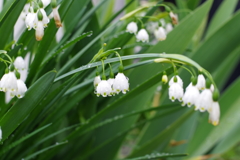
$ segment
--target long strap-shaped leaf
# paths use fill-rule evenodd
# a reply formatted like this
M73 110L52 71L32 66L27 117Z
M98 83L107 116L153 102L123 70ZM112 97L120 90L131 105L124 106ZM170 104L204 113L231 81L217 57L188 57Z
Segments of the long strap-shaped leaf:
M18 100L12 107L2 118L0 121L0 125L2 130L3 136L2 142L3 141L20 125L23 121L33 110L41 101L47 93L48 91L51 87L53 83L56 73L55 71L51 71L46 74L37 81L34 85L30 87L26 94L23 98Z

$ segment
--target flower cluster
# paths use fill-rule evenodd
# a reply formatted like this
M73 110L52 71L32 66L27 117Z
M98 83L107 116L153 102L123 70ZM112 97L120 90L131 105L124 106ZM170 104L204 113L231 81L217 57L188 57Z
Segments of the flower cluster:
M9 68L7 68L5 73L1 79L0 84L0 91L7 92L9 92L11 97L13 98L15 96L19 98L22 98L27 90L26 84L24 82L20 77L21 76L19 72L26 70L26 66L24 61L22 57L17 57L14 62L15 63L11 64Z
M48 6L50 4L51 0L40 0L38 4L34 3L30 3L30 8L29 6L28 12L26 16L25 21L26 26L30 31L33 27L35 30L35 36L37 41L43 40L42 39L44 35L44 28L46 28L47 27L49 22L50 22L49 17L48 17L46 12L44 9L44 7ZM61 19L59 15L57 5L56 0L52 0L52 12L55 22L55 23L58 28L62 26Z
M127 77L122 73L118 73L114 79L111 75L107 81L105 77L103 77L102 81L101 78L99 75L96 76L94 80L95 94L99 97L101 94L104 97L110 96L114 96L115 94L119 94L121 91L124 94L126 94L127 91L129 91L129 86L128 77Z
M150 22L147 23L147 30L144 27L142 22L140 19L141 25L142 23L142 27L138 32L138 26L136 22L131 22L127 25L126 32L128 32L131 34L135 34L138 43L139 42L149 42L149 35L147 31L148 30L149 32L153 34L158 41L162 41L166 39L167 35L167 33L171 31L173 28L173 26L172 25L173 23L174 25L178 24L178 16L172 12L169 12L169 15L171 19L172 20L172 24L171 23L166 23L164 19L161 19L155 22L150 21Z
M177 100L178 98L178 101L182 102L182 106L188 105L187 106L189 107L194 106L196 110L200 110L198 111L203 112L208 111L209 115L209 122L213 124L214 125L218 125L219 121L220 113L220 109L218 101L218 92L210 82L207 82L202 74L199 74L197 78L192 77L192 82L189 84L184 93L183 88L183 83L182 79L178 76L176 75L170 79L169 84L169 99L173 101Z

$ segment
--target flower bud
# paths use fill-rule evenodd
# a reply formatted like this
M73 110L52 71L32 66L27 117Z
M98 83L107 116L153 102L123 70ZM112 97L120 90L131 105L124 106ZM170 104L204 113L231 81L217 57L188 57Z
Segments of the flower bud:
M219 98L219 93L218 89L214 89L213 94L213 98L212 96L213 100L213 101L217 102Z
M165 85L168 81L168 78L166 74L165 73L162 77L162 81Z

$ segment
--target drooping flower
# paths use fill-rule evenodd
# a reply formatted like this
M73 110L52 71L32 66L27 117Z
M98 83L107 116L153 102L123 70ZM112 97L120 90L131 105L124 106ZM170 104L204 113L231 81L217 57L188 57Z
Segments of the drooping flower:
M37 18L36 13L33 12L33 8L31 6L29 9L29 13L28 11L26 18L25 19L26 28L27 26L28 30L31 30L34 26L34 22L36 18Z
M166 26L166 33L168 33L172 31L173 29L173 27L171 23L167 23Z
M186 89L186 93L185 91L183 98L183 102L182 104L183 106L187 104L188 107L192 107L190 106L195 105L196 101L198 98L200 94L199 91L196 86L191 85Z
M129 91L129 85L128 78L122 73L118 73L115 77L115 79L113 83L113 88L114 92L118 93L117 94L122 91L123 94L126 94L127 91Z
M17 89L18 87L17 91L12 92L10 93L11 97L14 97L15 96L19 98L23 98L25 94L25 93L27 90L26 84L20 79L18 79L17 82Z
M0 87L3 92L8 92L6 91L12 92L17 91L18 87L17 86L17 79L14 72L10 72L6 74L5 73L1 80L1 85Z
M183 82L181 78L177 75L176 75L177 80L176 84L177 82L182 88L183 86ZM170 79L169 84L170 87L174 82L175 84L174 80L174 78L175 76L174 76Z
M37 24L36 28L35 35L37 41L41 41L44 35L44 25L42 21L38 21Z
M177 14L175 14L172 12L170 12L169 15L172 20L172 22L174 25L178 24L178 18Z
M126 32L128 32L132 34L132 33L136 34L138 29L138 27L136 23L134 22L130 22L127 26Z
M171 84L169 88L169 98L173 103L177 98L180 102L182 101L183 93L183 88L178 84L180 83L175 83L175 82Z
M115 79L114 78L110 78L107 80L110 85L112 86L114 82Z
M195 110L201 110L199 111L203 112L209 109L212 105L213 101L212 97L212 93L210 89L204 89L201 93L198 99L197 99L196 103L195 107L196 106Z
M47 15L45 10L42 8L39 9L39 10L42 14L42 22L44 27L47 27L49 22L50 22L50 21Z
M102 80L98 85L96 89L96 93L98 97L101 95L104 97L106 97L110 95L112 91L112 89L110 85L106 80Z
M136 36L138 43L140 41L144 42L148 42L149 40L149 36L146 30L145 29L141 29Z
M14 65L17 70L25 70L26 68L25 62L23 58L20 56L19 56L15 59L14 64Z
M154 34L157 40L162 41L166 39L166 33L163 27L159 27L158 29L154 31Z
M209 114L209 123L211 123L215 126L218 125L220 116L220 110L219 103L217 102L213 102L211 106L208 110Z
M95 77L94 80L94 87L97 87L98 85L101 81L101 77L99 75Z
M198 75L197 85L196 85L199 90L204 90L206 85L206 81L203 75L201 74Z
M58 11L58 8L56 7L57 8L53 8L53 19L54 17L56 27L58 28L62 27L61 19Z

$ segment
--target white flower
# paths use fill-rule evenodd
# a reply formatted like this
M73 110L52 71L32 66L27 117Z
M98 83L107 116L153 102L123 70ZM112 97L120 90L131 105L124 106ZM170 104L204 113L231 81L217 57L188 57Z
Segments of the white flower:
M53 19L54 17L56 27L58 28L62 27L61 19L58 11L58 8L53 8Z
M162 41L166 39L166 35L165 31L163 27L159 27L158 29L154 31L154 34L157 40Z
M215 126L218 125L220 116L220 110L219 103L217 102L213 102L211 106L208 110L209 114L209 123L211 123Z
M126 32L132 33L136 34L138 29L138 27L136 23L134 22L130 22L127 26Z
M42 21L38 21L37 24L35 33L36 39L37 41L41 41L44 35L44 25Z
M98 85L101 81L101 77L100 76L96 76L94 79L94 87L97 87Z
M25 70L26 68L25 62L23 58L20 56L19 56L15 59L14 64L15 68L19 70L20 71L21 70Z
M97 96L103 95L101 96L106 97L110 95L112 91L112 89L110 85L106 80L102 80L98 85L96 89L96 92Z
M149 32L152 33L156 30L157 27L158 29L158 22L149 22L148 24L147 22L147 27L146 27Z
M186 103L188 107L192 107L190 106L195 105L196 101L198 98L200 94L199 91L196 86L192 86L192 85L187 88L185 94L184 92L183 101L183 107Z
M177 80L177 82L175 83L178 83L182 88L183 86L183 82L181 78L177 75L176 74ZM169 84L170 87L174 82L175 84L174 80L174 77L176 76L174 76L170 79Z
M17 86L17 79L14 72L10 72L6 74L2 77L1 82L1 87L0 87L4 93L5 92L9 91L12 92L17 91L18 87Z
M189 88L193 87L192 82L186 87L186 92Z
M24 82L20 79L18 79L17 82L17 87L18 87L17 91L12 92L10 93L11 97L18 96L16 97L20 98L24 97L25 93L27 90L27 88Z
M149 40L149 36L146 30L145 29L141 29L136 36L137 40L137 41L148 42Z
M172 100L173 103L177 98L180 102L182 101L183 93L183 88L177 83L172 83L169 88L169 99Z
M169 15L172 20L172 23L176 25L177 23L178 25L178 15L173 13L174 12L170 12Z
M41 0L44 6L45 7L49 5L51 1L52 0Z
M204 90L205 89L206 81L203 75L201 74L199 74L198 77L197 84L196 85L199 90Z
M107 80L110 85L112 86L114 82L115 79L114 78L110 78Z
M118 73L115 77L114 83L113 84L113 88L114 92L119 93L121 90L123 94L126 94L127 91L129 91L129 87L128 78L122 73Z
M172 31L173 29L173 27L171 23L167 23L166 26L166 33L168 33Z
M195 110L201 110L199 111L203 112L209 109L211 106L213 102L212 97L212 93L210 89L206 89L202 91L199 97L196 102L195 106L196 106Z
M42 8L40 8L39 11L41 12L43 17L42 22L45 28L46 26L47 28L47 25L50 21L47 15L45 10Z
M27 26L28 30L31 30L34 26L34 22L36 18L36 13L35 13L31 11L32 12L28 12L28 13L25 20L26 28ZM29 9L32 10L32 8Z

